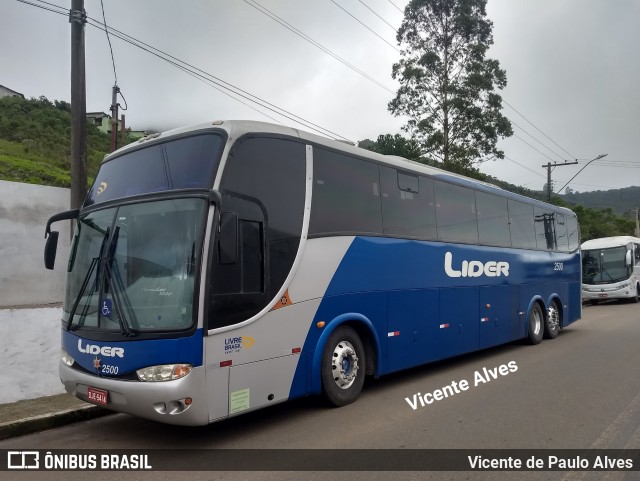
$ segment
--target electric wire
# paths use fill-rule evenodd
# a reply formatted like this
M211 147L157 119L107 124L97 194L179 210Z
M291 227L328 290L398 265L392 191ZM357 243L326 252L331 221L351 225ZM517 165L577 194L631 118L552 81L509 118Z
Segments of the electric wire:
M399 12L403 13L402 9L399 7L394 3L391 0L387 0L390 4L394 6Z
M530 121L522 114L516 109L503 97L502 98L503 102L519 115L526 121L542 134L548 139L555 145L570 156L571 160L577 158L569 152L552 139Z
M545 176L516 161L506 156L504 158L507 160L512 162L527 170L532 173L543 178L547 178Z
M161 59L186 72L187 70L197 75L206 76L210 86L215 85L262 107L318 133L335 139L339 138L354 144L352 140L337 133L316 124L271 103L213 75L148 44L110 26L106 26L97 19L87 16L89 25L100 30L110 29L111 35ZM17 1L66 16L69 12L65 8L54 4L49 4L61 10L57 11L25 0L17 0ZM282 123L258 110L252 109L277 122ZM227 95L235 100L241 102L235 96ZM38 2L43 2L43 0L34 0Z
M545 157L551 162L555 162L555 160L550 157L540 150L516 134L514 132L513 136L521 141Z
M184 71L189 71L196 75L207 79L207 84L211 86L216 85L216 90L224 89L230 91L234 94L288 119L301 124L308 128L324 135L328 133L347 141L352 142L351 140L283 109L241 89L187 63L133 37L112 27L107 27L112 31L112 35L177 67ZM95 28L104 29L104 26L91 17L89 24ZM271 117L267 116L273 120L276 120ZM229 95L232 98L237 99Z
M558 157L561 161L565 161L568 160L564 158L554 150L549 147L530 133L515 122L510 118L508 118L511 124L518 128L520 130L527 135L533 140L539 144L550 152L554 155Z
M357 0L382 21L397 33L398 31L395 27L388 22L380 15L369 6L361 0Z
M352 14L345 9L334 0L330 0L331 2L343 11L343 12L351 17L372 33L392 48L398 52L400 52L400 50L381 36Z
M389 88L379 81L360 69L356 67L334 52L312 38L296 27L287 22L270 10L265 7L255 0L242 0L247 4L292 32L301 38L335 59L344 65L378 86L390 93L395 95L395 91Z
M114 80L114 84L117 88L118 83L117 78L115 62L113 51L108 29L106 19L103 0L100 0L101 7L103 19L103 22L105 26L104 30L106 35L110 51L112 62L115 81Z

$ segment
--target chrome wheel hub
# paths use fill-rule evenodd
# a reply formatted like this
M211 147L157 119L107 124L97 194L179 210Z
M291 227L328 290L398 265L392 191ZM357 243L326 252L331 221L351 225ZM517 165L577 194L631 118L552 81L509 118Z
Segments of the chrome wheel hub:
M552 306L548 308L548 316L549 320L548 324L550 329L554 331L558 329L559 329L559 313L555 306Z
M355 381L359 369L357 356L354 348L349 342L343 341L338 343L334 350L332 357L332 376L336 385L342 389L348 389Z

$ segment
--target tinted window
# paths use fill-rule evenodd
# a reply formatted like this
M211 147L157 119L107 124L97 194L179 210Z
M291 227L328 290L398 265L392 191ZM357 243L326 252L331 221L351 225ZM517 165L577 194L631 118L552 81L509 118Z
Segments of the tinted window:
M567 227L565 218L565 214L555 213L555 233L556 237L557 249L565 252L569 250L567 231Z
M570 252L578 248L580 243L579 236L579 231L577 219L574 214L566 217L567 232Z
M352 157L318 148L314 148L314 171L313 200L310 225L310 234L343 233L382 233L382 230L378 165Z
M536 207L534 210L534 221L536 240L536 247L540 250L556 250L555 225L555 214L554 212Z
M533 206L516 201L508 200L509 217L512 247L536 249L536 241L533 218Z
M474 191L470 189L442 182L435 181L435 194L438 238L442 240L455 242L474 243L478 243L478 231L475 206L475 200Z
M95 181L88 195L85 205L89 205L129 196L189 187L210 188L212 179L218 164L224 140L220 135L209 134L179 139L138 149L112 159L102 164Z
M218 163L212 161L212 157L218 159L222 145L222 137L211 135L201 135L199 136L176 140L165 144L169 177L172 189L207 187L213 184L214 166Z
M478 220L478 224L479 242L484 245L503 246L511 246L507 200L493 195L481 192L476 192L476 204Z
M433 188L433 181L426 178L399 173L394 169L387 167L380 167L383 221L384 233L395 235L428 239L437 239L436 231L435 208Z
M214 266L213 273L220 274L212 281L212 315L209 321L209 328L218 327L243 321L259 312L272 300L283 285L292 267L300 243L305 197L305 144L282 139L262 137L240 139L230 153L221 182L222 212L236 212L238 220L238 259L236 263ZM227 278L236 280L232 290ZM262 245L266 245L266 253L260 249Z

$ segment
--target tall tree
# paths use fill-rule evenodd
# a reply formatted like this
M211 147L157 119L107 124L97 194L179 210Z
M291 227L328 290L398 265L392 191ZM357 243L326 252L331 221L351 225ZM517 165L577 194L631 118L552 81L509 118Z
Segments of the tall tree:
M409 119L405 129L419 142L427 155L444 163L444 167L453 170L465 170L493 157L504 158L504 153L497 148L497 138L510 136L513 132L509 120L501 114L502 98L494 90L506 87L506 72L500 68L498 60L484 58L489 47L493 42L492 23L486 17L486 0L411 0L405 10L405 17L396 37L401 47L401 60L393 66L392 76L401 83L396 96L389 104L389 110L395 115L406 115Z
M379 135L376 141L371 143L367 148L372 151L387 155L397 155L412 160L422 162L422 150L418 142L412 139L408 139L398 134L386 134L384 135Z

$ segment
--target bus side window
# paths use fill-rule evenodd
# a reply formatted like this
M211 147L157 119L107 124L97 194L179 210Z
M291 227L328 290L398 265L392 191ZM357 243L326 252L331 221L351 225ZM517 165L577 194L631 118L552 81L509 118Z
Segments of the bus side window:
M382 199L383 233L404 237L426 239L437 239L435 215L435 206L432 180L427 178L403 174L392 168L381 166L380 172Z
M435 193L437 226L438 238L444 241L470 243L478 244L478 228L475 203L475 194L474 190L468 188L439 181L435 181Z
M510 229L512 246L517 248L536 249L536 235L534 227L533 206L525 204L521 202L512 200L508 200Z
M580 245L579 238L579 230L576 215L570 215L566 217L567 232L569 245L569 251L571 252L577 249Z
M314 147L314 168L313 199L309 231L310 235L333 234L378 234L382 232L382 221L380 201L380 183L378 165L358 158L327 150L320 147Z
M556 250L555 222L555 213L549 210L534 207L534 221L537 250Z
M507 199L483 192L476 191L476 204L478 215L478 220L479 242L483 245L511 247L511 241L509 227L509 216L507 203Z
M557 249L566 253L569 249L567 231L566 219L564 214L555 213L555 230L557 245Z

